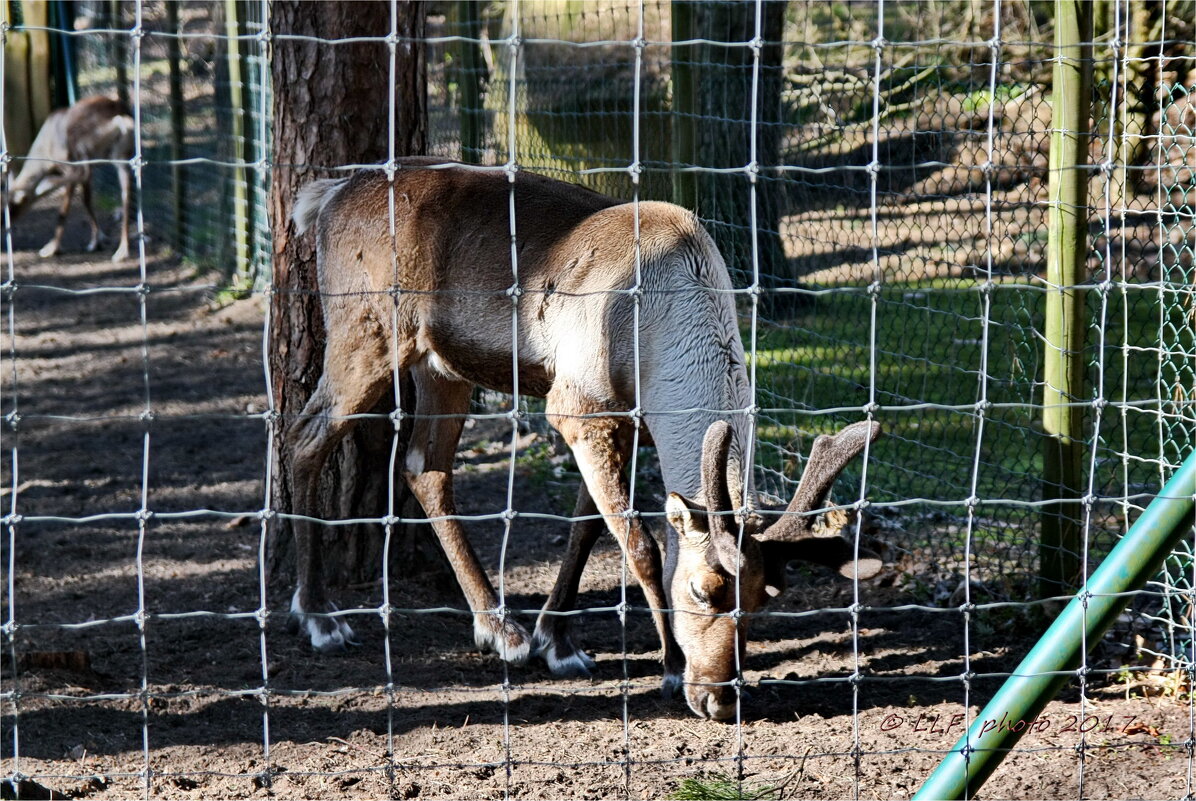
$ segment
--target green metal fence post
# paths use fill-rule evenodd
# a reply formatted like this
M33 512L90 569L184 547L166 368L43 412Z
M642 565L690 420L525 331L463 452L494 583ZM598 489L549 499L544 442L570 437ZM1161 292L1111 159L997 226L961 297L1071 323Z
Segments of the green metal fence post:
M1192 531L1194 500L1196 493L1196 451L1189 456L1050 627L920 789L914 799L956 799L972 797L1025 732L1033 728L1036 717L1080 665L1084 642L1091 650L1130 601L1130 594L1143 586L1158 570L1184 534Z
M231 136L234 161L242 165L245 161L245 147L242 68L239 41L240 28L238 3L234 0L225 0L225 20L227 40ZM234 196L232 211L235 247L235 265L232 273L243 287L251 286L253 279L249 262L249 251L248 170L242 166L235 168L232 184Z
M1084 380L1084 339L1083 294L1079 287L1084 282L1087 247L1088 175L1086 171L1092 79L1091 37L1093 28L1092 5L1084 0L1055 0L1055 60L1052 87L1052 130L1049 163L1049 208L1045 331L1043 428L1045 435L1043 463L1040 563L1041 591L1047 596L1071 592L1080 582L1080 497L1083 491L1084 408L1074 403L1082 399Z
M461 35L473 41L460 41L458 50L459 64L456 75L460 93L460 107L461 145L462 161L470 163L481 163L483 140L482 78L480 74L484 67L478 42L482 28L479 5L471 0L458 0L454 9L461 28Z

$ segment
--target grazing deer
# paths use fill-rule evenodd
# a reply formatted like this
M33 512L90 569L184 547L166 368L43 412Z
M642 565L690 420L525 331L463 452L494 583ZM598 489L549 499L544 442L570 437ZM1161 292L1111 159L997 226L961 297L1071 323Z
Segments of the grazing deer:
M729 276L714 243L691 212L667 203L624 204L578 186L520 171L512 184L503 174L467 170L429 158L402 159L392 187L377 170L360 171L347 179L315 181L299 192L293 217L300 232L315 228L318 278L327 334L323 374L307 405L287 430L297 513L312 515L323 461L354 423L349 416L368 412L391 386L395 369L410 374L415 390L414 418L402 475L428 515L474 614L475 643L516 664L540 655L555 675L587 675L595 662L571 641L568 626L584 562L604 527L616 537L647 600L663 646L664 688L669 693L685 680L688 704L698 715L724 719L734 712L735 647L743 648L743 619L725 613L757 609L768 586L779 591L784 557L811 558L850 570L855 564L850 545L837 534L816 538L810 518L792 515L757 535L751 525L740 541L726 517L731 493L743 504L743 480L715 478L739 469L731 452L748 453L752 401ZM498 599L457 518L453 492L453 461L474 385L546 398L547 417L569 445L583 477L568 549L533 636L498 609ZM291 605L293 625L306 631L317 651L341 650L355 635L342 617L328 616L316 524L302 517L295 519L299 581ZM669 500L665 561L629 504L627 469L638 423L641 443L655 443ZM816 511L840 468L879 432L851 427L832 440L819 440L790 513ZM510 192L514 191L516 270L512 270ZM880 563L864 551L858 573L874 574Z
M79 187L91 230L87 251L92 252L98 248L102 235L92 207L91 196L92 163L80 163L98 160L113 160L117 169L121 195L121 239L112 261L121 261L129 256L129 218L132 187L130 161L134 151L134 121L128 109L119 101L103 96L92 96L83 99L68 108L55 110L46 119L38 133L10 190L9 203L13 220L25 212L40 198L59 188L66 187L53 236L38 252L41 257L50 257L58 253L75 189Z

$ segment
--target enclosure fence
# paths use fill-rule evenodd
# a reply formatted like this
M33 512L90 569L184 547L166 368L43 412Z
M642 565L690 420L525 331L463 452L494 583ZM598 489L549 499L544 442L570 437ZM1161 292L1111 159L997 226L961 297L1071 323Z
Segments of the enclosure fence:
M124 97L136 122L135 258L108 271L40 267L19 221L4 207L5 421L3 776L13 786L136 788L145 795L223 792L446 794L462 782L506 797L554 793L548 767L594 777L599 794L644 797L680 792L688 778L722 775L739 790L812 795L805 765L824 765L824 796L892 792L879 760L947 750L875 739L869 688L957 705L967 723L1011 666L988 657L1036 632L1126 532L1196 443L1196 4L1187 0L1104 0L1071 52L1057 49L1052 4L1005 0L717 2L519 0L427 3L425 36L412 43L397 35L398 3L374 37L392 71L378 78L379 113L391 115L386 163L282 165L274 153L270 48L303 38L274 26L270 2L76 2L70 25L28 26L6 2L4 70L20 37L43 30L73 43L79 93ZM861 420L878 420L885 434L842 474L829 517L885 557L881 579L837 585L818 567L791 574L801 597L752 615L767 644L749 649L735 685L740 702L730 727L694 731L691 751L666 753L657 718L684 714L681 700L659 713L645 701L658 685L647 609L621 557L606 561L577 615L602 658L594 682L558 683L542 672L464 657L466 608L434 598L387 556L403 525L417 519L392 487L382 516L331 515L328 528L369 527L387 543L375 583L343 590L341 616L363 632L375 678L346 681L293 643L282 629L291 591L267 575L271 529L300 510L275 507L276 435L290 423L274 394L270 174L280 169L396 171L394 67L397 47L421 48L426 66L428 153L511 178L524 170L571 181L635 204L669 200L694 210L728 262L755 400L754 481L764 503L787 503L815 438ZM520 556L532 532L565 532L579 475L535 397L487 392L474 398L458 481L498 481L486 507L460 515L495 574L501 612L533 622L544 591ZM1069 687L1083 720L1105 718L1104 687L1158 694L1184 710L1188 728L1169 732L1166 797L1192 797L1196 742L1193 530L1079 669ZM255 374L255 389L222 397L216 349L187 345L191 390L163 380L173 335L159 325L181 305L238 298L266 309L235 371ZM186 763L198 745L172 728L190 706L225 704L261 732L257 758ZM72 346L104 358L100 344L50 340L48 321L64 307L137 352L132 396L95 371L69 367ZM1090 796L1098 766L1130 758L1099 731L1079 729L1025 751L1072 760L1055 787L1077 798ZM824 692L851 725L833 745L801 741L745 698L752 691L769 704ZM617 721L615 741L598 744L573 727L550 748L520 741L544 716L540 695ZM883 650L869 631L880 612L949 637L947 658L921 665ZM95 764L41 745L78 708L123 732ZM204 545L177 545L191 535L243 553L211 574L232 589L171 596L171 575ZM660 471L638 431L629 477L633 506L652 528L666 526ZM69 473L79 442L101 430L138 454L103 468L128 471L125 482ZM87 549L126 555L96 572L112 593L55 589L54 559L88 560ZM162 653L173 637L229 667L224 681L187 681ZM818 667L781 653L773 639L835 627L837 655ZM188 430L243 455L224 466L189 464ZM423 703L458 727L453 740L413 729ZM302 737L343 740L343 761L307 758ZM1059 271L1058 230L1069 225L1079 247L1069 275ZM472 702L491 704L485 736L466 733ZM444 658L410 650L427 629L443 641ZM409 674L417 661L456 657L470 664ZM25 162L0 141L4 181ZM1082 80L1066 95L1052 78L1070 65ZM83 657L102 675L90 685L70 673ZM389 442L389 475L400 476L399 426ZM1064 441L1074 463L1051 467L1052 442ZM1077 128L1057 126L1063 103L1075 103ZM518 286L518 238L511 213L512 280ZM220 470L220 490L203 490L206 470ZM394 407L402 410L402 377L396 369Z

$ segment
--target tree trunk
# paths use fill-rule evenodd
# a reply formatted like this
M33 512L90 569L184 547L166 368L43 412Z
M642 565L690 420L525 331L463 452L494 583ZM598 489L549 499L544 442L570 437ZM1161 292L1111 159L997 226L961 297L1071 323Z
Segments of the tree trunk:
M271 205L274 257L269 357L275 405L281 417L273 433L274 450L272 508L280 512L297 512L329 519L380 517L387 512L393 430L389 420L363 420L332 456L324 472L318 510L294 509L289 456L284 436L289 422L302 410L322 374L325 333L316 282L314 237L297 237L290 214L298 189L314 179L345 174L333 171L336 166L384 161L388 156L390 50L384 41L332 44L326 40L389 35L391 28L390 4L385 2L321 3L275 0L272 5L273 154ZM422 155L426 141L426 76L423 2L397 4L394 101L395 106L394 155ZM380 573L384 533L381 524L328 527L324 540L326 573L329 583L342 584L374 580ZM270 535L268 568L272 577L281 578L294 572L293 535L290 521L276 518ZM413 538L429 539L409 526L396 532L390 556L410 574L413 552L436 552L414 544ZM395 515L419 516L418 506L412 507L403 482L398 481ZM393 393L373 411L385 414L393 409ZM293 35L323 40L276 38L280 35ZM409 387L401 396L411 398Z
M790 315L801 296L792 293L778 294L769 290L797 285L784 251L779 232L786 176L771 169L781 163L780 151L783 26L787 3L782 0L766 0L761 7L760 35L763 40L756 96L755 160L760 171L755 184L756 210L755 242L758 259L762 314L773 317ZM751 162L754 55L751 48L705 45L697 68L697 102L702 120L698 137L698 163L703 167L724 168L743 167ZM698 214L715 221L711 230L738 286L750 285L753 278L751 184L743 174L704 174L699 182ZM696 37L719 42L747 42L756 37L756 4L719 0L697 4L695 17Z

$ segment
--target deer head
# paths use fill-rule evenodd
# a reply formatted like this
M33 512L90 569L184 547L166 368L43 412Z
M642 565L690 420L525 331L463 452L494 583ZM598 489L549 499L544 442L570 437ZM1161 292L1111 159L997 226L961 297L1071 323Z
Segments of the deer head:
M676 564L668 590L674 612L672 622L675 636L686 658L685 689L688 704L697 715L723 720L735 714L735 692L732 684L745 651L748 616L784 590L784 570L790 560L804 560L832 567L845 577L870 578L882 568L880 558L862 547L856 555L853 543L841 536L839 527L822 525L812 513L824 507L831 486L843 468L881 434L879 424L867 421L850 425L837 434L817 437L796 492L783 515L766 527L759 516L745 510L741 462L731 454L731 428L721 420L709 426L703 442L701 503L671 492L666 503L667 518L680 535Z

